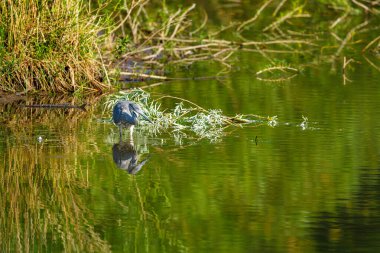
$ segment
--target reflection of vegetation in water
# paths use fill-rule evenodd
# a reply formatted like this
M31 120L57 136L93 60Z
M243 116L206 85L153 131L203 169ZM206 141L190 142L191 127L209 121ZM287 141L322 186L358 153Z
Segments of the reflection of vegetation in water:
M86 119L82 111L67 110L70 114L66 120L65 110L54 110L17 108L16 112L23 115L23 125L17 127L15 118L8 126L17 132L22 128L26 128L19 138L14 134L7 138L5 152L6 160L0 164L6 164L0 177L7 178L1 185L1 192L8 192L6 182L19 182L18 187L12 185L9 191L17 193L17 199L12 202L16 207L17 219L22 220L20 211L34 217L41 217L49 209L50 217L55 217L53 221L39 219L39 229L46 223L47 239L56 235L53 247L60 248L62 244L74 243L76 238L98 240L96 251L103 245L112 245L112 250L130 252L147 248L152 252L173 251L214 248L219 251L235 248L237 252L244 252L244 246L256 245L258 249L278 247L280 253L285 245L304 252L312 248L304 225L309 221L311 212L323 210L334 211L336 198L349 199L354 190L352 184L356 179L357 170L348 170L343 162L349 157L356 160L369 154L359 154L350 140L363 141L363 139L345 135L343 142L333 130L320 135L313 135L313 131L291 131L285 142L283 129L257 128L251 134L248 129L241 129L237 137L226 136L223 145L206 143L170 152L165 145L149 147L157 153L134 178L112 165L112 144L104 143L104 129L113 130L112 125L96 124L96 120ZM33 136L41 125L47 127L60 138L62 145L53 147L47 144L32 146L23 138L28 132ZM20 230L23 237L27 230L23 223L16 227L3 223L0 243L6 243L11 248L10 235L4 232ZM290 104L279 109L281 115L285 115L295 104ZM331 107L342 118L346 117L332 102ZM36 230L34 238L43 237L46 231ZM256 148L252 136L259 133L259 144ZM363 128L362 122L344 127ZM342 150L331 160L332 150ZM27 204L40 210L38 214L34 209L26 209ZM1 223L8 218L8 214L2 214ZM6 209L7 200L1 200L2 207ZM9 166L13 159L19 160L16 165ZM12 177L12 171L18 171L19 177ZM275 89L269 96L276 100ZM37 124L33 124L33 115L37 116ZM366 124L367 128L376 129L372 124ZM99 235L86 235L84 230ZM56 191L67 195L56 196ZM323 81L326 76L321 76L321 83L328 83ZM77 220L67 218L63 215L69 215ZM76 232L79 236L69 240ZM308 107L308 102L304 101L303 107ZM21 194L28 196L28 203ZM234 244L237 237L240 244ZM313 112L323 112L316 108ZM297 147L292 146L292 142L297 143ZM333 126L336 130L342 126ZM78 230L74 232L70 226ZM80 249L72 247L73 251Z
M205 138L214 141L221 137L223 134L223 130L229 126L241 126L241 124L249 124L257 126L264 124L274 125L278 117L264 117L256 115L238 115L231 117L223 115L221 110L206 110L198 105L186 100L169 96L162 96L157 99L152 101L150 98L150 94L138 89L125 92L120 92L114 95L111 95L106 103L105 110L110 111L117 100L127 100L136 102L142 105L143 108L148 116L153 122L152 124L147 124L146 130L153 134L169 130L178 138L186 138L186 132L190 131L194 133L200 138ZM173 110L169 111L162 110L159 100L164 98L171 98L180 101ZM190 104L190 107L185 107L184 103Z
M96 182L92 180L92 183L97 186L102 185L102 187L93 187L93 198L97 202L93 203L95 210L105 210L95 215L96 221L107 221L107 224L103 223L96 226L101 230L105 232L105 239L112 243L112 249L116 252L138 252L142 251L147 252L162 252L164 248L172 252L180 252L188 247L184 242L182 237L175 228L176 218L171 212L171 200L167 194L167 186L160 178L161 171L155 170L148 173L144 172L143 177L135 176L123 177L127 174L122 171L113 175L119 180L115 185L109 184L112 180L109 176L106 182Z
M11 251L26 252L35 250L42 251L55 251L52 249L60 249L66 252L104 252L109 251L109 246L94 229L90 221L89 213L81 197L81 192L89 188L86 176L86 168L78 165L74 167L65 157L66 152L70 153L74 151L77 143L68 144L61 152L57 152L55 148L51 148L36 144L27 145L17 138L12 143L9 138L5 145L5 154L3 164L0 168L1 183L0 188L2 195L0 202L1 209L0 220L1 250L7 252ZM58 160L56 156L64 156Z
M78 155L87 149L86 145L81 145L75 133L78 127L78 118L85 119L86 112L74 109L59 109L29 108L21 107L25 104L48 104L61 103L80 104L84 102L91 104L98 99L90 96L83 100L76 97L45 97L41 98L20 96L16 101L3 105L0 109L2 113L4 124L1 132L5 131L4 141L0 146L3 155L0 170L1 183L0 190L3 194L0 203L2 211L0 217L0 242L1 250L7 252L11 251L26 252L35 250L42 251L89 252L106 252L110 250L109 245L94 228L91 214L83 200L82 194L89 189L87 174L89 168L78 161ZM93 107L88 105L87 110L93 112Z
M126 173L112 166L112 145L102 142L103 136L96 131L104 130L92 117L97 99L88 97L84 100L76 98L60 97L51 98L45 97L40 100L33 98L25 98L1 108L5 125L0 131L5 142L0 143L1 156L0 169L0 190L3 194L0 203L2 210L0 217L0 251L30 251L34 249L41 251L90 252L106 252L112 250L130 252L142 247L147 248L184 248L183 243L174 232L166 227L172 218L166 210L170 207L170 202L160 181L155 177L145 181L130 177L125 177ZM87 112L73 109L41 109L19 107L24 104L63 103L75 104L88 103ZM107 167L97 161L97 157L108 157ZM120 183L114 184L113 176L119 177ZM118 210L117 214L111 214L114 207ZM115 194L114 189L120 190L121 195ZM39 142L38 135L43 137ZM165 210L160 213L158 209Z

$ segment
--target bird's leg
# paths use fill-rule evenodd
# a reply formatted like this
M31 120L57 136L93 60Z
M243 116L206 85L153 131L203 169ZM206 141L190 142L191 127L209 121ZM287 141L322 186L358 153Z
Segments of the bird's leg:
M133 138L130 138L129 143L134 149L134 142Z
M133 135L134 125L131 125L130 128L130 139L133 143Z
M122 127L123 126L119 125L119 141L122 142Z

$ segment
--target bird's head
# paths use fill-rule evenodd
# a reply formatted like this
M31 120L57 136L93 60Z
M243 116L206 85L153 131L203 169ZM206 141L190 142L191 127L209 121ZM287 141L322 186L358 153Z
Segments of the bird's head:
M151 123L153 122L144 114L144 113L140 106L134 103L130 103L129 105L129 109L131 113L134 116L132 117L138 118L139 114L140 115L146 120Z

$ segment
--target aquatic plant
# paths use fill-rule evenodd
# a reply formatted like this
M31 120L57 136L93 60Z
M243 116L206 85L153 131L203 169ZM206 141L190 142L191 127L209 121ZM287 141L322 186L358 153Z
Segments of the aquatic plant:
M154 135L164 131L172 134L177 140L185 138L192 138L189 133L195 134L196 138L204 138L215 141L225 134L224 130L230 126L244 126L242 125L257 126L265 124L271 126L275 126L277 121L277 117L265 117L257 115L242 115L228 116L224 115L222 111L218 109L205 109L198 105L188 100L177 97L155 95L156 99L152 99L151 94L140 89L135 89L127 91L120 91L119 93L111 95L106 100L103 112L105 114L111 112L114 104L119 100L126 100L133 101L141 105L146 114L151 120L153 124L141 121L141 130ZM178 101L173 109L163 109L160 100L167 98Z

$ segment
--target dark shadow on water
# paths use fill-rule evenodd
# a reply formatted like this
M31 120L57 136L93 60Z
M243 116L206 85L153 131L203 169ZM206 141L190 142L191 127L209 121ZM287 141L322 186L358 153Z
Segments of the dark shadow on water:
M345 204L338 205L335 212L320 212L312 217L313 221L311 224L311 234L316 244L316 248L318 252L380 252L380 168L370 169L372 168L361 168L362 174L359 181L358 190L354 195L352 199Z
M15 95L1 94L0 92L0 123L4 123L5 125L20 126L24 127L32 123L30 122L51 125L53 120L60 120L65 119L66 122L75 121L88 115L88 116L92 115L103 95L89 95L84 97L76 96L62 95L50 96L46 94L34 95Z
M117 167L128 172L130 174L136 174L140 171L147 161L148 161L149 157L146 158L140 162L139 161L139 155L133 143L129 142L125 142L121 141L122 142L116 143L114 144L112 148L113 160Z

